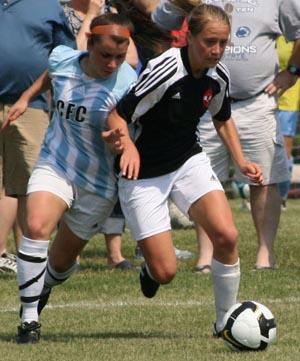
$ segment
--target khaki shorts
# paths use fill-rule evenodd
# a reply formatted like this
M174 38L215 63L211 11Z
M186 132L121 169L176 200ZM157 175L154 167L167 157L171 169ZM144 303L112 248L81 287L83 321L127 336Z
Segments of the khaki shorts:
M48 113L42 110L33 108L28 108L28 110L0 134L0 189L5 188L6 195L11 196L25 196L26 194L28 180L31 174L33 167L37 160L47 127L49 123L49 118ZM0 128L6 117L11 105L0 103Z
M264 93L256 97L232 103L232 116L236 125L244 155L246 159L256 163L261 167L263 173L265 185L279 183L288 180L289 175L287 164L287 158L284 146L283 137L280 131L279 123L275 116L276 104L275 99ZM208 113L201 120L198 127L200 142L205 152L207 153L211 160L212 167L221 181L228 181L231 161L230 155L227 149L219 137L215 129L212 121ZM245 183L249 183L248 178L241 174L236 166L234 178Z

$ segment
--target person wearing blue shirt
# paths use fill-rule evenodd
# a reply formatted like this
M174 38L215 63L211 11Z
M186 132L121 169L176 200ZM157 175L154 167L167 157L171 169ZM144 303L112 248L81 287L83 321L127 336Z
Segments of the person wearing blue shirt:
M61 44L75 47L75 42L60 4L56 1L50 0L37 1L33 0L0 0L0 32L1 36L0 47L0 129L12 104L16 102L24 90L28 88L40 75L47 67L48 56L53 48ZM23 225L23 213L28 180L38 156L45 132L49 123L48 106L48 94L44 93L32 99L26 112L8 129L0 133L0 193L4 196L0 200L0 257L5 246L6 239L15 220L17 204L19 205L19 224Z

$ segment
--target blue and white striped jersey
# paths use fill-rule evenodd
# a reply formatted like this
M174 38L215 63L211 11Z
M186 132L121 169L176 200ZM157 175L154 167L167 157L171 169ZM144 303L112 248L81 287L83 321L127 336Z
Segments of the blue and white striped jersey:
M63 46L58 46L53 51L49 59L48 73L52 79L53 91L53 96L55 107L52 119L46 134L39 158L54 165L65 174L68 180L85 189L96 193L105 198L115 197L116 191L116 180L113 169L114 156L101 138L101 133L106 127L106 120L108 115L136 79L136 72L124 61L116 73L105 79L91 79L82 71L79 61L86 53Z

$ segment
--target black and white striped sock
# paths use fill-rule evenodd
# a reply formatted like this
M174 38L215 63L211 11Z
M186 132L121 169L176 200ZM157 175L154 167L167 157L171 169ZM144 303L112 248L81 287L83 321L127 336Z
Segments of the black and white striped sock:
M49 289L64 282L65 281L78 269L79 265L76 261L69 269L64 272L58 272L51 266L49 260L46 267L46 270L44 282L44 288L42 293L47 293Z
M39 297L43 288L47 259L47 254L49 241L45 240L33 240L23 236L21 240L19 250L17 256L17 267L18 273L17 275L19 287L19 293L22 306L22 321L25 322L38 321L37 305L38 303Z

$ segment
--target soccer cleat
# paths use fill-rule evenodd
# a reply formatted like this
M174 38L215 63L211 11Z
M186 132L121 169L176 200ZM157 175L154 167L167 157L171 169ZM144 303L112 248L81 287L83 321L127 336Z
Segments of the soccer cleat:
M0 272L12 272L17 273L17 265L15 255L5 253L0 256Z
M154 297L160 285L160 284L151 278L148 273L145 264L142 264L141 268L140 277L141 290L145 297L150 298Z
M35 321L31 321L30 323L26 322L21 323L21 324L18 328L18 332L16 338L16 342L20 344L33 344L39 342L40 336L40 332L41 324Z

